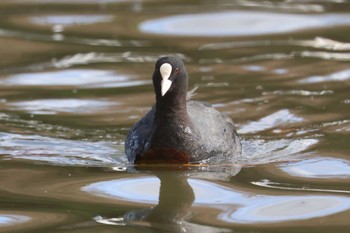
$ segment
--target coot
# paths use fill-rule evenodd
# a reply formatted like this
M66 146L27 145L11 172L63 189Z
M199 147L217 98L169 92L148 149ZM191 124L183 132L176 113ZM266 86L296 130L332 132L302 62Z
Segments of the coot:
M188 86L188 75L184 65L181 59L177 57L162 57L156 61L153 77L153 84L156 97L156 103L146 115L134 125L129 133L125 142L125 151L129 162L138 164L151 163L174 163L178 164L197 163L207 161L218 156L227 159L233 159L241 153L241 144L233 123L231 119L217 111L208 104L203 102L188 100L187 96Z

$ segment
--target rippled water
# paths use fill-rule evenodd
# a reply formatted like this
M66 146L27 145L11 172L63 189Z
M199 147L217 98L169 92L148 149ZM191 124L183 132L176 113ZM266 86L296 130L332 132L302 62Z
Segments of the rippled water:
M345 0L303 1L299 0L281 1L163 1L81 0L60 1L42 0L8 1L0 1L0 204L0 232L348 232L350 212L350 162L349 158L350 108L350 2ZM130 126L148 111L154 100L151 78L155 61L160 55L180 55L185 61L190 77L189 87L198 87L195 99L207 101L234 119L242 139L243 155L233 164L216 164L197 166L151 166L133 167L126 163L123 143Z

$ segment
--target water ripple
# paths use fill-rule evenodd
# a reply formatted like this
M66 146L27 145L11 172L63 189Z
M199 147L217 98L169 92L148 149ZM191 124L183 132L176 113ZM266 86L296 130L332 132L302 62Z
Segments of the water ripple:
M0 228L6 226L19 224L27 222L31 220L31 218L27 216L20 215L8 214L2 214L0 211Z
M157 60L158 56L151 56L133 55L129 52L121 53L113 53L115 54L109 53L110 54L104 53L98 53L92 52L90 53L79 53L71 56L67 56L61 59L55 60L52 61L52 65L57 68L65 68L70 67L76 65L88 64L99 63L109 63L126 62L124 61L133 62L154 62Z
M319 58L324 60L328 60L345 61L350 61L350 53L334 53L319 51L302 51L300 52L295 52L295 54L296 56L312 58Z
M288 161L298 159L302 156L302 153L319 142L319 140L315 139L309 139L298 139L294 140L290 139L285 139L269 141L265 140L243 140L242 143L243 150L242 157L240 160L241 163L250 165L255 164L274 163L272 162Z
M116 154L123 155L122 151L117 151L111 143L103 142L93 142L74 140L70 140L33 135L25 135L5 133L0 133L0 154L5 155L9 158L33 160L36 161L42 161L57 165L86 166L108 166L117 164L121 164L127 160L122 156L118 156Z
M48 114L69 113L79 114L96 113L106 109L111 106L119 105L119 103L103 100L93 99L89 100L85 99L81 100L82 99L44 99L40 100L22 101L17 102L7 103L11 110L23 110L28 112L32 114Z
M350 50L350 43L341 42L326 38L320 37L316 37L315 39L309 40L293 40L295 39L287 40L274 40L252 41L241 41L213 43L205 44L199 47L199 50L210 50L231 49L236 48L253 47L257 47L264 46L262 47L279 46L294 46L307 47L323 49L337 51L345 51Z
M304 30L310 28L321 28L344 25L350 25L350 16L346 14L317 14L313 15L301 14L286 14L251 11L225 11L221 12L194 14L186 14L171 16L155 19L148 20L141 23L139 27L142 32L147 33L177 36L208 36L212 37L223 36L249 36L267 34L271 34L286 33L291 31Z
M125 2L128 0L61 0L57 2L58 1L52 0L18 0L15 2L20 3L27 3L29 2L41 4L51 4L49 3L56 4L95 4L99 4L116 3Z
M45 41L52 42L50 41L69 43L76 44L80 44L94 46L120 47L143 47L149 44L146 40L129 40L107 39L101 38L99 39L83 38L67 36L61 34L63 27L55 25L52 29L54 33L51 35L34 33L34 32L31 33L4 29L0 29L0 36L3 37L15 38L22 39L38 41Z
M313 40L295 40L288 41L290 45L297 45L307 47L311 47L324 49L338 51L350 50L350 43L341 42L333 40L326 38L321 37L317 37Z
M0 210L0 232L23 232L23 228L27 230L32 228L34 229L40 227L46 227L50 225L54 225L63 224L64 220L72 216L67 216L67 214L51 212L48 211L38 212L24 210L18 211L12 211L8 210L4 211Z
M287 53L260 54L258 55L244 57L236 59L230 60L225 60L225 63L242 63L255 61L266 60L283 60L299 58L316 58L324 60L346 61L350 61L350 53L334 53L318 51L293 51L295 52ZM203 59L200 63L212 63L213 61L217 61L214 63L224 63L224 61L212 59L208 61Z
M29 19L32 23L40 25L60 25L64 26L75 25L82 25L98 23L107 22L113 21L114 17L113 15L49 15L47 16L38 16L30 17Z
M280 166L281 170L287 173L292 176L312 178L328 178L326 179L334 178L341 179L339 180L346 179L350 179L350 162L346 160L333 158L311 158L313 159L308 159L301 161L286 164Z
M72 55L66 56L62 58L58 59L54 59L50 62L33 65L29 66L28 69L35 70L41 70L44 68L48 68L52 67L59 68L66 68L78 65L85 65L99 63L116 63L120 62L143 63L145 62L150 63L154 63L159 57L164 56L177 56L183 59L189 60L189 58L182 54L177 53L175 54L167 54L145 55L130 52L118 53L99 53L91 52L89 53L79 53Z
M304 191L317 192L322 192L341 193L350 194L350 191L346 190L327 189L325 188L313 188L305 186L299 187L290 187L291 184L287 183L283 183L275 182L268 180L262 180L260 181L252 182L252 184L262 187L275 189L286 190ZM345 208L350 208L350 203L349 201L349 206Z
M105 70L77 69L71 69L69 70L64 70L52 71L33 73L27 73L15 74L10 76L6 78L0 79L0 84L8 86L56 86L62 88L62 86L71 86L83 88L100 88L123 87L137 86L147 84L151 81L133 80L133 77L128 76L114 73L116 72ZM72 64L69 65L66 63L67 66L71 66Z
M147 177L134 178L127 178L93 183L81 188L85 192L89 193L93 195L110 199L116 199L130 202L154 204L158 203L158 198L160 186L160 182L158 178L154 177ZM228 188L224 186L216 184L216 183L198 179L188 179L189 184L194 190L196 197L194 204L213 204L232 203L233 200L240 200L242 195L237 192L233 192Z
M305 120L304 119L295 115L288 110L287 109L283 109L264 117L257 121L250 122L240 127L238 131L241 134L254 133L277 127L283 125L293 123L297 123L302 122Z
M341 81L345 81L349 79L350 79L350 69L345 69L347 70L344 70L333 73L326 75L313 76L303 79L299 80L299 83L315 83L328 82ZM350 53L349 55L349 60L350 58Z
M284 10L290 11L309 12L322 12L325 10L323 5L317 4L303 4L293 1L273 2L275 1L261 1L243 0L239 0L237 1L225 1L222 4L223 7L248 7L260 9Z
M230 60L226 60L225 63L227 62L230 63L242 63L255 61L266 60L284 60L293 59L295 58L297 54L294 52L288 54L284 53L280 53L266 54L262 54L251 56L244 57L236 59Z
M218 215L220 219L228 222L251 223L270 223L290 221L311 219L314 218L327 216L347 210L350 208L350 199L345 197L331 196L283 196L277 197L261 196L257 196L247 200L250 202L245 204L245 206L233 211L231 210L223 214Z
M287 222L297 220L303 220L327 216L345 211L350 208L350 199L346 197L342 197L329 195L311 195L307 196L295 195L288 195L282 196L253 194L212 182L196 179L188 179L188 183L193 190L195 198L194 202L194 206L203 208L208 207L216 209L215 214L218 219L225 222L245 224L246 223L257 223L262 222L266 223ZM104 181L90 184L82 188L82 190L94 196L125 202L152 204L157 204L159 200L160 184L159 179L152 177L140 177L132 179L128 178L116 180ZM143 212L139 212L140 217L148 215L152 210L148 209ZM136 212L132 210L131 214ZM218 209L221 212L217 213ZM124 217L129 215L127 213Z
M334 94L334 91L330 90L315 91L299 90L274 90L276 91L268 92L264 92L261 94L266 95L283 95L302 96L317 96L326 95L330 95Z

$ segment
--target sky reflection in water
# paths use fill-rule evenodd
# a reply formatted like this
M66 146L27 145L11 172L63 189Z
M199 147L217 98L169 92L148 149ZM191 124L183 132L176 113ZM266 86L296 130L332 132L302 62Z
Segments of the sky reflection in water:
M117 74L112 71L102 70L92 70L88 69L84 70L76 69L70 69L66 70L62 70L47 72L30 73L16 74L0 80L0 84L6 85L31 86L70 86L84 88L98 88L121 87L142 85L149 82L145 81L132 80L132 78L122 75Z
M318 14L314 15L292 14L286 14L262 12L250 11L227 11L216 13L188 14L171 16L145 21L139 25L141 31L147 33L180 36L248 36L268 34L274 34L283 33L311 28L317 28L337 26L350 24L350 16L346 14Z
M297 196L299 195L274 196L248 193L243 192L211 182L197 179L189 179L188 181L194 192L195 196L193 207L202 207L219 208L222 212L216 217L223 221L235 223L281 222L285 221L302 220L330 215L347 210L350 206L350 199L342 197L327 195ZM142 177L138 178L129 178L106 181L90 184L82 188L82 190L96 196L105 198L121 200L127 202L132 202L153 204L157 204L160 186L158 178L148 177Z
M31 220L31 218L26 216L10 214L1 214L0 212L0 227L5 226L13 225L27 222Z
M5 1L0 5L6 13L2 17L0 32L4 59L0 63L0 134L1 184L3 203L11 203L0 210L0 231L13 226L31 232L29 224L44 228L37 231L116 232L140 232L158 230L156 224L164 224L165 231L184 232L236 232L261 231L292 232L305 231L303 224L310 226L309 232L346 230L350 206L348 180L350 176L347 136L350 132L348 112L350 101L348 93L350 46L347 31L350 24L349 5L344 1L216 1L197 1L187 2L103 0L29 0L25 1ZM234 161L239 168L220 173L203 169L196 173L186 174L189 178L181 183L169 182L170 189L163 196L176 195L159 204L161 180L154 176L154 171L141 171L128 166L125 158L123 141L132 124L153 104L154 96L151 78L155 60L166 53L183 57L191 77L190 86L200 86L196 99L210 102L221 111L229 114L237 124L243 146L243 156ZM157 216L141 223L141 228L135 227L137 218L150 217ZM179 190L187 182L194 191L193 201L190 190ZM37 224L35 220L42 221L44 225ZM40 208L38 214L32 208ZM181 200L183 205L176 208Z

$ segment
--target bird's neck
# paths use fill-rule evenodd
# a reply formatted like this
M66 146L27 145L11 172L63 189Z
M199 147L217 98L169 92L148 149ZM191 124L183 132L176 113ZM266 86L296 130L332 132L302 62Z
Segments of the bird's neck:
M158 97L157 95L156 104L156 111L155 115L156 119L162 120L162 121L178 119L179 120L188 120L189 118L188 114L187 113L186 100L186 96L179 96L164 95L166 96Z

